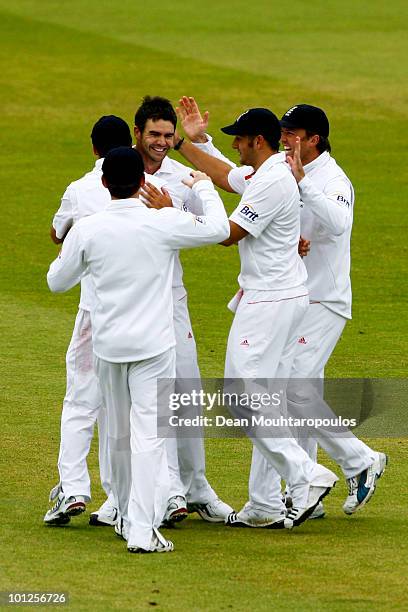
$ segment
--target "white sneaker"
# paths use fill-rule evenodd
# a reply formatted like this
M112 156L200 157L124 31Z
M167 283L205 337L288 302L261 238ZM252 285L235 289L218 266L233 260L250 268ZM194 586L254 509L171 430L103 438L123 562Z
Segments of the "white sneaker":
M247 502L243 508L238 513L232 512L225 521L225 525L233 527L241 527L273 529L283 529L284 527L285 511L284 510L273 513L268 513L263 510L253 507L251 502Z
M172 527L176 523L180 522L187 518L188 514L186 500L183 496L178 495L171 497L168 501L166 512L163 519L162 524L165 527Z
M325 517L325 511L324 506L322 502L319 502L309 517L309 521L311 519L320 519Z
M234 512L233 508L218 498L217 498L212 501L207 503L189 503L187 506L189 513L197 512L203 520L213 523L223 523L226 521L230 514Z
M112 502L111 496L109 496L97 511L91 513L90 515L89 524L93 526L113 526L116 524L118 516L118 510L116 506Z
M44 517L44 522L49 525L63 525L69 523L72 516L76 516L84 512L86 509L85 497L81 496L71 496L66 499L61 487L57 496L52 499L55 500L54 506L49 510L47 512ZM54 486L53 492L56 488Z
M59 483L52 488L49 494L49 502L53 502L56 499L60 492L62 492L62 485L60 481Z
M365 470L356 476L348 479L347 480L349 492L343 507L344 512L349 515L353 514L365 505L371 498L375 490L377 482L384 472L389 459L386 454L380 452L376 454L374 462Z
M128 526L122 518L118 516L117 520L114 526L114 528L116 535L126 541L128 540Z
M149 549L144 549L138 546L133 546L129 544L127 548L128 552L133 553L137 553L141 554L159 552L157 553L172 552L174 549L174 545L172 541L165 539L162 535L157 529L153 528L153 533Z
M331 486L322 487L310 485L306 508L301 508L293 507L288 510L287 515L284 521L284 527L288 529L298 526L308 519L321 501L331 490L335 485L338 480L336 476Z

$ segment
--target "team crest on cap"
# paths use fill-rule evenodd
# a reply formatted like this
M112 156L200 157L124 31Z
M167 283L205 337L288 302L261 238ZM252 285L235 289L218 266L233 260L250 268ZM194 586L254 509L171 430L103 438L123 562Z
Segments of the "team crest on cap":
M293 111L299 107L297 106L295 106L291 108L286 112L284 116L287 117L285 116L290 116Z
M242 117L248 113L250 109L248 109L239 116L238 117L236 120L237 123Z

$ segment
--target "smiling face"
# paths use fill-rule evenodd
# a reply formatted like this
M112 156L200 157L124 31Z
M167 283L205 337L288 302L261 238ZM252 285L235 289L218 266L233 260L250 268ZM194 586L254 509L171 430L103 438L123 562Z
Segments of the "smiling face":
M319 135L313 135L308 137L305 129L297 128L299 129L293 128L290 129L286 128L282 128L281 133L281 142L286 154L293 157L296 137L300 137L300 156L302 164L306 164L316 158L319 154L316 148L316 146L319 141Z
M146 164L160 164L167 154L168 150L174 146L174 137L175 129L172 122L160 119L156 121L152 119L147 119L143 133L136 125L134 131L137 142L136 148L141 154Z

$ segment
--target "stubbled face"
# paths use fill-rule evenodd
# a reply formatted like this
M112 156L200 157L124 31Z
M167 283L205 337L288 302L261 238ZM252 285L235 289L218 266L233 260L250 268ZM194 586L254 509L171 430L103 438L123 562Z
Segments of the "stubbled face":
M238 151L241 165L255 166L255 152L253 144L253 137L249 136L235 136L232 144L232 148Z
M174 146L174 137L175 129L172 122L160 119L156 121L148 119L142 133L136 125L134 131L137 142L136 149L145 157L156 163L163 161L168 152L168 150Z
M309 162L315 156L316 150L316 140L318 140L318 136L311 136L309 139L306 135L306 129L294 129L282 128L281 133L281 143L284 149L285 153L293 157L296 139L296 137L300 137L300 155L302 163L305 164Z

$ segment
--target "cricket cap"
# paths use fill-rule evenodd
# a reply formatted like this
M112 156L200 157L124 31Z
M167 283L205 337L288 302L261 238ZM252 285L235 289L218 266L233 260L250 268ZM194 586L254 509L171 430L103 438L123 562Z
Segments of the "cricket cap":
M279 142L281 130L279 121L275 114L266 108L253 108L244 112L236 119L234 123L228 126L221 128L221 131L229 135L253 136L260 135L267 136L273 141Z
M102 168L103 174L109 185L122 187L135 186L139 186L144 172L144 166L142 158L139 152L131 147L123 146L112 149L107 155L103 161Z
M303 129L326 138L329 136L329 122L325 113L321 108L306 104L300 104L290 108L282 117L280 124L282 128L293 129Z

